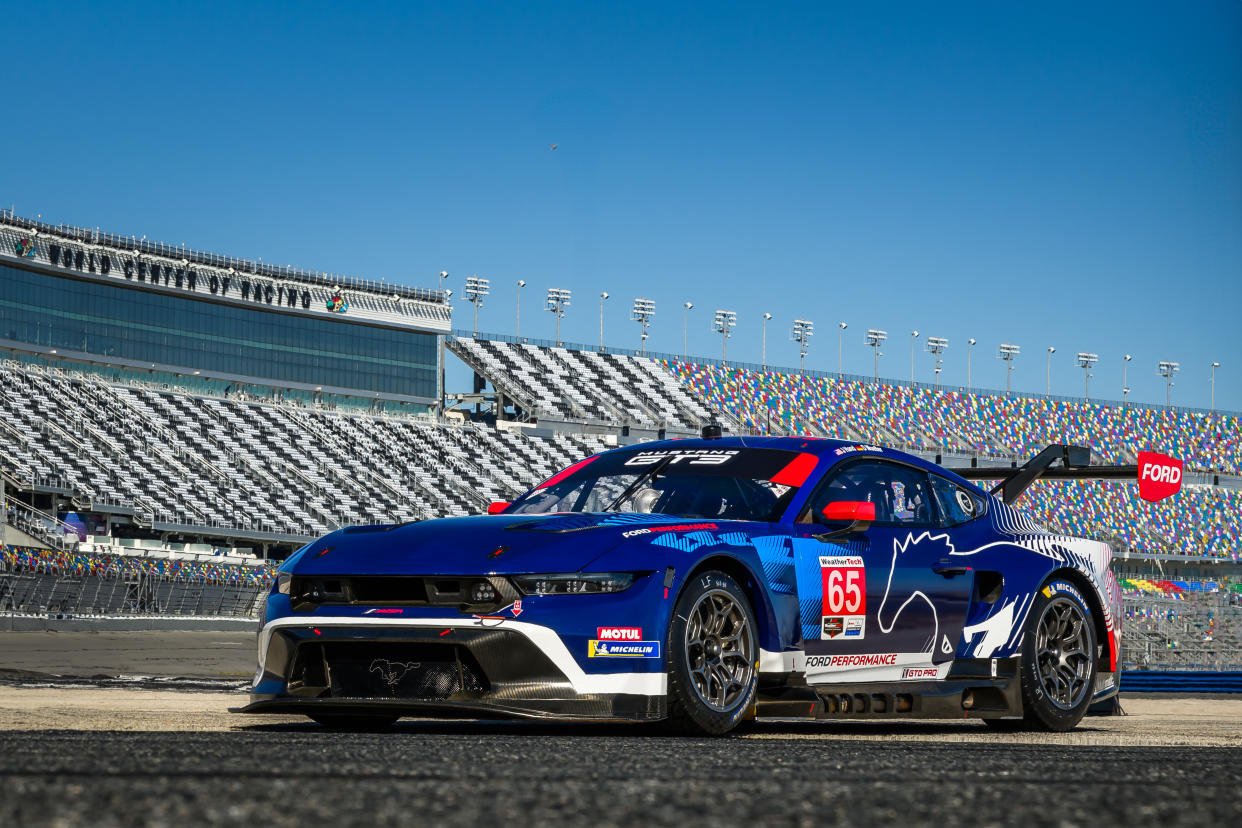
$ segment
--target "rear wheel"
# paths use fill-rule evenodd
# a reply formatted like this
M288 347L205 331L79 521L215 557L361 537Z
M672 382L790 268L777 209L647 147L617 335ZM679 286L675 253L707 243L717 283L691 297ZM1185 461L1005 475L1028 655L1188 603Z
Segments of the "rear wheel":
M386 715L354 715L308 714L311 719L317 723L332 730L362 732L375 732L387 730L397 721L399 717Z
M1078 589L1065 580L1055 579L1046 584L1036 595L1024 635L1020 672L1024 709L1024 722L1029 728L1059 732L1072 729L1086 713L1093 695L1097 668L1095 628L1090 609ZM1002 726L1010 720L1001 720Z
M733 578L719 570L696 574L678 599L670 629L667 655L669 727L679 732L703 735L718 735L732 730L744 718L754 701L757 685L758 640L755 619L747 596Z

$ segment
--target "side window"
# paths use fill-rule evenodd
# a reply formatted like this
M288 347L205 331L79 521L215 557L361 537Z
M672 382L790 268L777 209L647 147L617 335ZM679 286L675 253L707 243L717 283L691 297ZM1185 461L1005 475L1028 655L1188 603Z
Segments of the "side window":
M946 526L954 526L974 519L983 513L986 502L977 495L945 478L933 475L931 481Z
M876 510L876 525L900 526L935 525L937 518L927 474L911 467L880 461L865 461L848 464L828 478L810 499L807 510L801 518L802 522L813 522L814 516L829 503L841 501L861 501L874 503Z

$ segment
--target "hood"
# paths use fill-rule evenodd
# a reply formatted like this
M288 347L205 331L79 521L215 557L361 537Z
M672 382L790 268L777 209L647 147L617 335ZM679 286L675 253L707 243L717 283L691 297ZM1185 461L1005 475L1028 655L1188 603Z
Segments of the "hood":
M325 536L301 550L281 568L299 574L341 575L346 574L439 575L549 573L582 571L594 560L626 541L624 534L638 526L688 523L684 519L650 515L565 513L549 515L504 515L446 518L399 525L348 527Z

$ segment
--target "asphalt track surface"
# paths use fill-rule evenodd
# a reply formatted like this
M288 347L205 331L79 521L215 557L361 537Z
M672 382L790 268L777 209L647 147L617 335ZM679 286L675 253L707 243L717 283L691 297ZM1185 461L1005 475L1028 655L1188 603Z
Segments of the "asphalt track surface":
M388 733L337 733L292 717L238 717L226 709L244 701L244 693L91 688L68 677L46 683L33 677L0 687L0 826L259 825L575 825L995 825L1242 825L1242 699L1130 698L1122 701L1130 716L1086 719L1077 731L1064 735L995 733L976 722L901 722L755 723L742 735L716 739L671 738L650 727L534 723L406 720Z

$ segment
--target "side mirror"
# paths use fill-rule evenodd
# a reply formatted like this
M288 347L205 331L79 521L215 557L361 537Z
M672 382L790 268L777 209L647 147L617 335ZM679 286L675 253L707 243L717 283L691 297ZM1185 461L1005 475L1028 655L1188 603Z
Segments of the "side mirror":
M875 503L860 501L838 501L826 505L821 513L821 520L833 522L848 522L844 527L815 535L817 539L823 542L831 542L867 530L875 519Z
M827 504L822 511L823 519L830 521L860 521L869 523L875 521L875 503L863 501L839 501Z
M506 501L494 501L489 504L487 512L490 515L500 514L512 504Z

